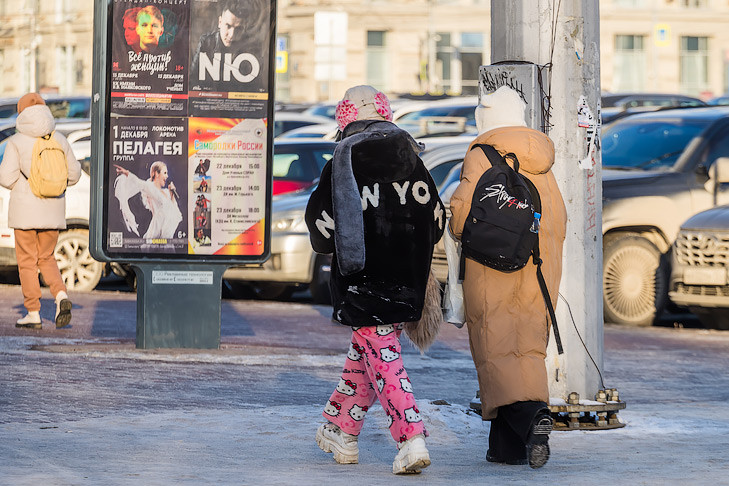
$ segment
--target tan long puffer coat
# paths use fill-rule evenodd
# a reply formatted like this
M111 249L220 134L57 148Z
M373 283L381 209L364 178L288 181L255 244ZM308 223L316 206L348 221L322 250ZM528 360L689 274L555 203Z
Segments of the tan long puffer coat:
M466 315L471 351L478 375L484 421L495 418L498 407L516 402L528 400L550 402L545 361L549 329L548 313L536 278L536 267L531 261L523 269L510 273L504 273L467 259L463 286ZM554 147L552 141L541 132L525 127L502 127L480 134L473 143L492 145L500 154L515 153L520 163L520 172L530 179L539 191L542 204L542 214L539 238L543 272L553 305L556 305L561 275L562 251L566 228L566 209L554 176L550 170L554 162ZM469 150L464 161L460 184L449 201L452 214L450 223L453 234L459 239L470 208L475 186L481 176L491 165L482 150Z

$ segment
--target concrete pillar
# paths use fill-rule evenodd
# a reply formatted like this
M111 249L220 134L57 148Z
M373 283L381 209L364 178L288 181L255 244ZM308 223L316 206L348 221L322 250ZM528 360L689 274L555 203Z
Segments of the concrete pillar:
M547 361L551 397L566 400L569 392L578 392L583 399L593 399L602 384L596 366L602 371L603 358L602 264L601 199L602 195L599 144L588 144L588 138L596 132L599 141L599 127L593 125L599 118L600 83L599 68L599 19L598 0L491 0L492 54L492 63L511 60L532 62L541 65L552 64L551 74L545 69L542 75L550 77L548 84L551 101L550 135L556 147L556 161L553 169L564 198L568 214L567 235L564 247L563 273L557 309L557 317L565 354L558 357L552 338L549 345ZM582 103L582 114L579 121L588 121L587 113L593 114L592 127L579 127L578 110Z

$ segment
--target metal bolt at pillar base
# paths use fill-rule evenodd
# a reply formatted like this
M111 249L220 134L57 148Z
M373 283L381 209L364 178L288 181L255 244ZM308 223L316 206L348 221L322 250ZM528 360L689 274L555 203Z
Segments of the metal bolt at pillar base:
M587 400L581 400L578 392L569 393L566 402L556 403L558 400L553 400L549 408L555 420L554 430L601 430L619 428L626 426L618 419L617 411L626 408L626 404L617 400L618 394L616 389L598 390L595 396L595 401Z

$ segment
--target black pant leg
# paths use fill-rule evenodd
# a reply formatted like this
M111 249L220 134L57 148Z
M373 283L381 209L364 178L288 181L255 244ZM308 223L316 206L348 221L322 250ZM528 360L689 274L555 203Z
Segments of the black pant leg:
M501 461L517 464L527 460L526 444L508 423L505 417L508 416L508 412L503 411L504 407L500 407L496 418L491 421L491 431L489 437L489 444L490 452L492 457L498 457Z
M533 421L536 416L542 413L550 414L548 406L545 402L537 401L522 401L500 407L498 413L504 420L513 434L512 440L519 440L519 446L525 450L527 439L531 431Z

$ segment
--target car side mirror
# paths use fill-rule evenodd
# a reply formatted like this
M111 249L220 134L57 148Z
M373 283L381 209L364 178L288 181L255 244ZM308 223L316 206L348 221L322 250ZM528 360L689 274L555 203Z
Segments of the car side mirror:
M729 157L723 157L716 159L716 160L709 170L709 178L704 185L707 191L714 194L716 203L716 193L721 184L725 183L729 183Z
M729 183L729 157L721 157L716 160L711 168L710 173L711 178L715 180L717 184Z

